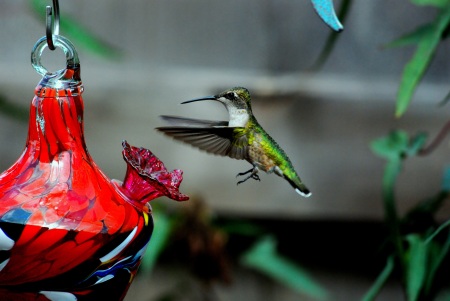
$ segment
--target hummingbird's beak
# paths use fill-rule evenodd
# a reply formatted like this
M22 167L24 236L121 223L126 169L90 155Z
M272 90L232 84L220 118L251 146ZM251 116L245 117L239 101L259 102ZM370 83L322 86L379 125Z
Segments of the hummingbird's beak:
M198 101L211 100L217 100L216 96L205 96L207 97L203 97L190 100L182 102L181 104L184 104Z

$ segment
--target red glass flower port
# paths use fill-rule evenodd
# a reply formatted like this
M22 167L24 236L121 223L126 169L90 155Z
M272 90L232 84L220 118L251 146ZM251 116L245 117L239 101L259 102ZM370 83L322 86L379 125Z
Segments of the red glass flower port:
M129 199L138 200L142 205L160 196L165 196L178 201L183 201L188 200L188 196L180 193L178 189L182 180L182 170L176 170L168 172L163 163L147 149L130 146L125 140L123 143L123 156L127 164L127 169L124 182L122 186Z
M33 52L32 60L34 68L44 76L36 89L30 110L29 131L25 149L20 158L6 171L0 175L0 300L123 300L137 270L153 229L150 207L147 202L154 198L165 195L176 200L186 200L187 196L179 193L178 188L182 179L182 172L178 170L169 173L161 162L147 150L135 148L125 143L123 153L127 163L127 173L123 183L109 180L97 166L87 151L84 139L82 85L80 78L80 67L77 55L72 44L65 37L55 36L55 45L66 52L67 68L54 73L48 73L40 63L40 56L47 45L45 38L38 41Z

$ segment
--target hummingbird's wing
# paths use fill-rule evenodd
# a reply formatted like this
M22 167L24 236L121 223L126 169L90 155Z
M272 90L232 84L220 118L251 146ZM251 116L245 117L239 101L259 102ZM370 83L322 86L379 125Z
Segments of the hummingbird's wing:
M192 145L200 149L213 154L224 156L228 156L237 159L246 159L248 151L248 141L245 135L240 135L241 131L240 129L244 130L243 128L227 127L222 126L216 127L209 126L209 127L170 126L166 127L158 127L157 130L175 139Z
M224 126L228 126L228 121L215 121L196 119L181 117L176 116L162 115L161 118L171 124L175 126L206 127Z

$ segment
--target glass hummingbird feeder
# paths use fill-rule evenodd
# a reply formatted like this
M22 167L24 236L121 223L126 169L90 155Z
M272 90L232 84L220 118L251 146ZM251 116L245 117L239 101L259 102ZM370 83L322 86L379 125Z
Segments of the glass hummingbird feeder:
M80 63L74 46L69 40L51 30L49 36L40 39L32 51L32 66L43 77L37 87L30 107L29 126L25 150L14 164L0 175L0 300L81 300L123 300L136 272L153 230L153 225L149 201L163 195L178 201L188 200L187 196L178 191L182 178L182 170L168 172L161 161L148 150L131 146L124 140L122 153L127 165L124 182L108 179L93 161L85 146L83 120L83 87L80 77ZM46 47L63 49L66 57L66 68L52 73L41 64L41 56Z

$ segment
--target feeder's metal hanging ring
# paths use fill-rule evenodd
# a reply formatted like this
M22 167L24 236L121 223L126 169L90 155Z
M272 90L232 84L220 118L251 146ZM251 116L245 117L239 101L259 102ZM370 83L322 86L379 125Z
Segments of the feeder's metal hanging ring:
M53 9L51 6L47 6L46 9L46 37L48 48L52 51L56 49L56 48L54 44L54 36L58 36L59 34L60 16L59 8L59 4L58 0L52 0L53 4Z

